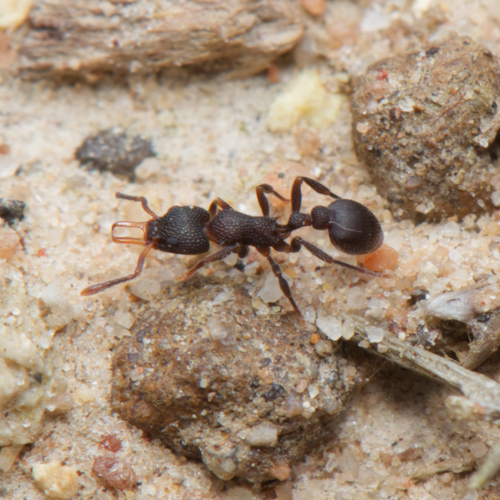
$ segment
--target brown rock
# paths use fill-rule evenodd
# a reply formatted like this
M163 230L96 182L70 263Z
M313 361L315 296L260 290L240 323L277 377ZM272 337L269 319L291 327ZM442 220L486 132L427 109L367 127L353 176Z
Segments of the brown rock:
M461 218L470 213L492 212L494 208L491 198L492 187L490 181L494 174L492 159L496 158L496 136L500 126L500 115L498 111L500 88L500 64L492 54L469 38L452 35L441 43L429 43L423 50L383 60L369 67L365 75L356 82L352 102L354 139L357 153L366 165L380 193L389 200L393 214L397 219L410 218L416 221L438 221L450 216Z
M137 482L136 476L131 466L111 452L107 452L94 458L93 472L105 482L111 486L119 490L129 490L134 487Z
M68 77L96 81L105 73L153 73L163 69L190 66L212 71L227 70L243 75L256 73L266 68L276 57L292 48L302 35L302 29L297 8L286 0L219 0L208 2L189 0L180 3L172 0L116 2L58 0L50 1L38 0L29 15L30 29L12 40L20 56L15 66L24 77L36 79Z
M249 295L255 292L251 284L233 286L235 280L228 277L223 288L229 298L223 304L211 302L222 292L222 284L198 280L172 289L170 293L144 305L129 338L116 351L113 362L112 406L123 418L161 440L177 453L190 457L201 458L210 470L224 480L240 475L252 481L277 477L275 464L293 465L309 449L329 436L333 430L332 422L342 409L355 384L354 380L346 374L351 364L334 352L321 358L309 342L310 332L303 330L295 314L260 315L253 309Z

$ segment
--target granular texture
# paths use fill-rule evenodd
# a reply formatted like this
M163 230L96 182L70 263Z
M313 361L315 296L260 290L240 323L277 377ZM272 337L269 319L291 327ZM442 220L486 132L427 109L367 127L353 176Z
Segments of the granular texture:
M201 458L208 468L219 477L226 480L239 476L255 482L265 479L286 479L293 464L309 449L326 439L334 429L333 420L343 408L358 378L356 368L331 349L319 356L309 341L310 333L303 329L294 314L260 316L253 308L244 286L201 286L195 282L172 290L168 299L160 297L144 306L130 337L116 351L113 362L112 406L124 419L162 441L177 453L194 458Z
M456 216L460 219L471 213L479 214L493 211L492 193L495 182L496 137L500 124L498 109L500 90L500 64L492 54L469 38L452 35L440 43L429 43L423 50L383 60L369 67L365 75L356 82L352 101L354 141L357 153L366 165L381 195L386 196L396 219L410 218L417 222L425 220L437 222L447 217Z

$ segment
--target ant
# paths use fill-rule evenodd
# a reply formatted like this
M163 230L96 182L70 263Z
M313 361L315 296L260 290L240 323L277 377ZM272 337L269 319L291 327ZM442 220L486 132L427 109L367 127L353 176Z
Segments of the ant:
M143 208L152 218L145 222L130 222L122 221L114 223L111 231L112 241L118 243L143 245L145 248L139 257L134 273L120 278L89 286L82 291L81 295L88 296L101 292L112 286L129 281L140 275L143 269L146 256L152 248L173 254L197 255L209 252L210 241L220 245L222 249L204 258L179 279L185 280L206 264L224 259L232 253L236 253L242 259L248 255L248 247L252 246L268 260L274 274L278 279L281 290L288 299L304 325L305 321L293 297L289 286L282 274L280 266L271 256L271 248L281 252L293 251L285 240L290 235L290 231L287 226L277 223L277 218L269 217L270 209L266 194L274 195L283 201L289 201L274 190L270 185L262 184L256 187L256 194L263 216L250 216L234 210L228 203L218 198L211 203L208 211L195 206L171 207L164 216L158 217L149 207L146 198L116 193L117 198L140 202ZM113 234L116 227L129 227L141 229L143 233L143 238L118 237Z
M211 203L208 211L195 206L171 207L163 217L158 217L149 207L146 198L116 193L117 198L140 202L143 208L152 218L145 222L131 222L121 221L113 224L111 233L113 242L146 246L139 258L133 274L87 287L80 294L86 296L102 292L108 288L131 280L140 275L143 269L146 256L152 248L173 254L196 255L208 252L212 241L223 248L205 257L179 279L185 280L206 264L224 259L232 253L236 253L241 260L248 255L248 247L252 246L267 259L284 295L288 299L305 327L305 320L293 298L289 285L283 276L279 265L271 256L271 248L280 252L298 252L303 245L314 255L328 263L336 264L375 276L379 274L334 259L317 247L299 237L293 238L290 244L285 241L293 231L305 226L328 230L333 244L345 253L354 254L368 253L377 249L382 243L382 232L379 222L370 210L357 202L342 199L332 193L320 183L305 177L296 177L292 189L292 213L286 226L278 223L276 218L270 217L270 208L266 194L275 196L283 201L289 201L278 193L269 184L262 184L256 187L256 194L263 216L252 216L236 211L222 199L218 198ZM300 213L301 199L300 187L303 181L321 194L329 195L336 200L328 207L314 207L310 215ZM142 229L143 238L115 237L114 232L116 227L129 227Z
M344 253L352 255L359 255L371 253L377 250L383 244L383 232L379 221L369 209L356 201L344 199L334 194L325 186L319 182L307 177L296 177L291 190L291 204L292 212L286 227L290 232L309 225L318 230L327 230L331 242L336 248ZM298 237L294 237L290 244L291 252L298 252L304 245L313 255L330 264L335 264L373 276L381 276L381 273L370 271L335 259L314 245ZM302 198L301 187L303 181L318 193L329 196L335 200L328 207L316 206L312 209L310 214L304 214L300 212Z

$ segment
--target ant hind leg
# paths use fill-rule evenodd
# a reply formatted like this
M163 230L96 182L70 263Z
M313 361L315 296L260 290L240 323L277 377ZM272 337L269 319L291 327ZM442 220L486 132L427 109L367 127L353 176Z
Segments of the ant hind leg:
M293 253L298 252L303 245L307 249L316 257L322 260L327 263L339 265L346 268L368 275L377 277L381 277L385 276L385 274L372 271L356 266L338 260L333 258L325 252L320 249L316 246L306 241L299 237L294 237L290 244L290 248L288 251Z
M271 257L269 248L258 248L258 251L267 258L271 266L274 275L278 278L281 291L289 301L299 318L304 328L308 327L307 326L305 320L292 295L290 287L288 283L282 274L281 268L277 262Z

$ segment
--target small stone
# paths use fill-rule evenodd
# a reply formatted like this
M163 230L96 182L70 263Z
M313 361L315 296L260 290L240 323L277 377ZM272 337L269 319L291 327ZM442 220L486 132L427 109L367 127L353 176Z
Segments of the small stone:
M18 234L13 230L7 227L3 228L0 228L0 259L8 260L12 259L18 250L21 250Z
M269 472L272 476L281 481L285 481L289 477L291 472L291 468L286 464L277 464L270 468Z
M384 337L385 331L383 328L373 326L369 326L368 328L367 326L366 332L368 339L371 343L377 343L382 341Z
M333 343L329 340L320 340L315 344L315 349L318 355L322 357L324 357L328 356L333 353Z
M232 458L228 457L222 457L218 455L214 455L205 450L202 454L202 459L205 464L209 470L213 472L218 478L225 480L230 480L236 475L237 471L237 466L235 462Z
M483 457L488 453L489 449L487 445L484 442L477 438L472 438L468 443L468 448L471 453L474 457L474 458L479 459Z
M370 271L378 272L391 271L396 269L398 261L399 255L397 251L386 244L384 244L377 250L369 254L357 256L357 261Z
M123 327L123 328L130 329L133 325L135 323L135 319L133 315L129 312L127 311L120 310L116 312L115 316L116 324Z
M156 156L152 148L151 141L143 139L139 136L131 137L125 132L114 129L101 130L95 135L87 138L75 152L75 156L82 166L87 166L91 169L96 169L102 171L108 170L117 175L124 176L132 180L135 176L134 169L146 158Z
M4 219L6 224L12 227L16 223L20 221L24 218L24 211L26 206L24 202L19 200L8 200L0 197L0 218Z
M271 271L266 277L263 286L258 293L258 297L265 303L275 303L283 297L283 293L280 288L278 279L274 275Z
M135 473L131 466L112 453L106 451L106 453L95 458L93 468L93 472L111 486L119 490L131 490L137 481Z
M8 472L14 463L17 457L22 449L24 445L12 445L10 446L6 446L1 448L0 455L0 469L4 472Z
M90 387L84 385L77 389L76 393L77 395L83 403L87 403L93 401L94 401L95 397L94 393Z
M274 446L277 442L278 436L278 428L271 424L261 424L257 426L252 428L246 437L245 441L252 446L261 447L270 447Z
M32 475L35 482L36 486L42 490L47 497L55 499L68 500L77 494L79 487L77 472L70 467L62 465L53 461L52 463L40 463L33 466L32 471Z
M316 323L317 327L331 340L336 341L342 336L341 327L341 321L337 318L333 316L318 316Z

